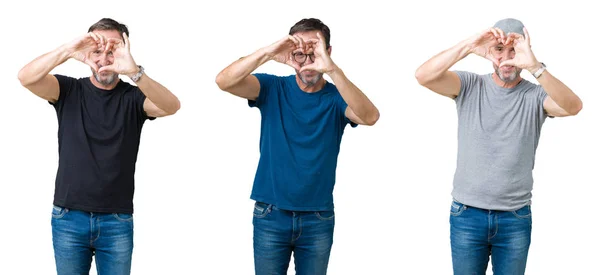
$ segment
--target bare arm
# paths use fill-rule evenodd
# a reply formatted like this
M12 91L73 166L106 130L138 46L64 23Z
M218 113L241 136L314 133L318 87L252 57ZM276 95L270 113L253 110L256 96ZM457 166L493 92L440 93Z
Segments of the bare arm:
M570 116L578 114L582 107L582 102L578 96L568 87L546 70L542 74L538 79L539 83L544 89L548 95L544 101L543 105L544 109L549 116L560 117Z
M55 76L49 74L54 68L63 63L70 58L74 58L89 65L90 66L97 69L97 65L90 60L88 54L98 48L103 44L103 38L91 33L85 35L76 39L70 43L61 46L56 49L37 58L26 65L19 71L18 75L21 85L29 90L36 95L51 102L55 102L59 99L60 90L59 83Z
M544 89L548 95L543 104L544 109L548 115L558 117L576 115L582 108L582 103L579 97L569 88L559 80L547 71L543 71L537 80ZM504 65L510 65L525 69L534 74L542 65L537 60L531 49L530 42L530 37L526 28L523 28L524 36L519 34L513 33L509 34L505 44L513 44L515 49L515 58L502 62L501 66Z
M357 124L366 125L373 125L378 121L380 114L376 107L363 92L350 81L339 67L335 66L333 71L329 72L328 74L336 86L340 94L348 106L345 112L346 117Z
M258 79L253 75L251 73L270 59L262 48L252 54L242 58L234 62L219 73L216 78L216 83L221 90L226 91L234 95L251 100L256 100L258 97L260 89L260 85Z
M477 54L496 63L498 63L491 54L491 49L504 35L502 31L491 28L473 37L463 41L453 47L442 52L434 56L419 67L416 71L415 76L419 84L439 94L452 98L458 97L461 85L459 77L456 73L448 70L456 63L472 53Z
M266 47L262 48L250 55L242 58L234 62L219 73L216 78L216 83L221 90L226 91L234 95L251 100L257 100L260 90L260 84L257 78L250 74L260 66L270 60L274 60L281 63L286 64L298 70L300 69L298 64L292 60L292 53L295 49L304 47L303 41L296 37L289 35L282 39Z
M138 87L146 97L144 104L144 111L151 117L161 117L174 114L180 109L180 102L176 96L168 89L145 74L144 73L136 83ZM100 68L98 72L111 71L131 77L139 72L139 68L133 59L130 52L130 43L127 34L123 33L123 40L117 39L109 39L106 46L106 52L112 51L114 56L114 60L112 64Z
M373 125L378 121L380 114L378 110L365 94L348 79L343 72L333 61L330 56L331 47L327 50L323 36L317 31L317 39L312 39L308 41L308 47L314 48L315 59L311 64L303 66L299 71L313 70L318 72L325 73L330 76L343 99L349 105L344 112L346 117L357 124L366 125Z
M138 87L146 96L144 103L144 110L149 117L162 117L174 114L180 109L180 102L174 94L162 85L145 74L136 83Z

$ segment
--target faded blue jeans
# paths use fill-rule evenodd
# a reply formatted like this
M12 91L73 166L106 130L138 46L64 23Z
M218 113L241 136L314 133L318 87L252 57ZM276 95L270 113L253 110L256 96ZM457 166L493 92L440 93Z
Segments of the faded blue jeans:
M279 209L275 206L256 201L254 208L254 215L253 219L254 231L253 239L254 247L255 275L286 275L292 253L294 254L294 263L297 275L322 275L326 274L332 245L335 220L333 211L289 211Z
M92 258L95 254L96 267L98 275L126 275L130 274L133 246L133 218L132 214L101 213L87 212L54 206L52 212L52 234L56 266L58 275L78 275L89 274Z
M485 275L490 255L491 255L493 275L517 275L524 274L531 239L532 221L530 204L514 211L500 211L481 209L469 206L453 201L450 212L451 242L453 267L455 275Z

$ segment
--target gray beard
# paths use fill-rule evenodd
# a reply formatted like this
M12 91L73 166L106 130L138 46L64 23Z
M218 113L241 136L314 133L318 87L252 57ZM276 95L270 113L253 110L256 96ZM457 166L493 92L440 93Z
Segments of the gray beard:
M515 81L518 77L522 71L522 69L518 68L516 68L515 72L510 75L511 76L506 77L505 78L501 72L500 67L496 67L495 69L496 73L501 80L507 83L509 83Z
M97 82L103 85L104 86L109 86L113 84L114 84L115 81L118 80L118 74L112 74L107 77L104 79L102 79L100 75L96 72L93 72L93 75Z
M316 85L322 78L323 74L321 73L316 75L316 77L314 77L312 81L308 81L302 74L298 73L296 74L298 74L301 81L301 82L309 87Z

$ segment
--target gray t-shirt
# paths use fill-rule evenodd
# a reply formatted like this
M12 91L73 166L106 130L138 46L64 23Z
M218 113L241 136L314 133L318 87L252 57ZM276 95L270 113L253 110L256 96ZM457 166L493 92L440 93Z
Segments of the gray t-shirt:
M542 126L547 116L542 105L547 95L543 88L524 79L514 88L504 88L499 86L492 80L492 74L482 75L457 70L461 83L460 91L456 99L458 118L458 152L452 195L456 201L479 208L506 211L516 210L530 203L533 183L532 171L534 167L535 154Z

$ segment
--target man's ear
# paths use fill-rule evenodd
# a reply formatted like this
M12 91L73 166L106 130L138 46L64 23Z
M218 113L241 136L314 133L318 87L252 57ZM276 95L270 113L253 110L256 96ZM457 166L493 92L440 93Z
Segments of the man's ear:
M332 47L333 46L329 46L327 50L329 56L330 54L331 56Z

